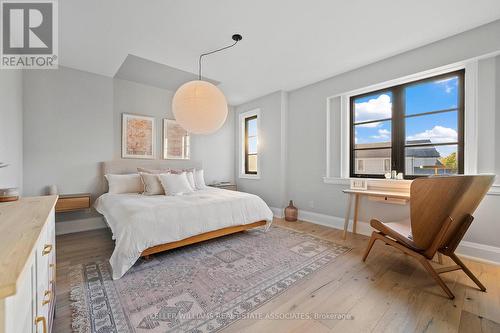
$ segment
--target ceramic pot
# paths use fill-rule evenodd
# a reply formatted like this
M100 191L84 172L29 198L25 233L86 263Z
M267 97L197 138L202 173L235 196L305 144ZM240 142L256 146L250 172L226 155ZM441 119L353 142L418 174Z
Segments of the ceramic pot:
M293 201L291 199L289 203L289 204L285 209L285 220L289 222L292 222L297 221L298 213L298 209L293 205Z

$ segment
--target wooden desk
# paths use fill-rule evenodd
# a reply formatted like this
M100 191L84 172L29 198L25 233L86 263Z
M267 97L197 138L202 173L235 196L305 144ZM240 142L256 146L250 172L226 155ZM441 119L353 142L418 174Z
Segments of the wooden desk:
M357 225L359 205L359 200L361 196L378 197L386 198L384 200L395 199L400 199L408 201L410 200L410 193L405 191L396 191L376 190L372 189L364 190L347 189L342 191L347 194L348 194L348 198L345 216L344 229L343 238L346 238L349 221L352 202L354 196L355 202L354 207L353 228L353 232L355 235Z

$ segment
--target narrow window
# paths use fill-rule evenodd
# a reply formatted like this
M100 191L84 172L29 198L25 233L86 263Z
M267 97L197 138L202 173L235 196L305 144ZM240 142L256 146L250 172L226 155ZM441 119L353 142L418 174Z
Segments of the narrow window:
M253 115L244 119L244 128L245 132L244 136L245 140L244 164L245 174L256 175L258 172L258 140L257 115Z

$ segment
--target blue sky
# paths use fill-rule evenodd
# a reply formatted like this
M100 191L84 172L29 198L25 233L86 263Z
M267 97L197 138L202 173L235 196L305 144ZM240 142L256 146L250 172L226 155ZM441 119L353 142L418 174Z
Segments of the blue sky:
M407 115L411 115L439 110L456 108L458 103L458 77L453 77L445 79L408 86L405 90L405 109ZM406 140L430 139L432 143L440 143L457 141L457 111L443 113L418 117L411 117L406 119ZM364 97L355 100L355 121L358 122L390 118L392 114L392 94L388 92L383 92L378 94ZM362 125L356 125L355 130L355 139L357 143L389 142L391 138L391 120ZM444 157L456 150L456 146L436 147Z
M258 138L256 137L257 135L257 119L253 119L253 120L248 121L248 136L251 137L256 136L253 138L249 138L248 143L249 153L257 153Z

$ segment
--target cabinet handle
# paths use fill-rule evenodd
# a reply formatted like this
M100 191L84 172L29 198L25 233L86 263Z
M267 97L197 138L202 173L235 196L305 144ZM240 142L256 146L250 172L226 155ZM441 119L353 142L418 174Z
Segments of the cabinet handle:
M56 263L52 263L48 265L50 266L49 267L53 269L53 279L50 281L48 282L53 283L55 283L56 275Z
M44 299L42 302L42 305L45 305L50 303L51 301L52 296L52 292L50 290L46 290L44 294L44 296L48 296L48 299Z
M42 322L43 324L43 333L47 333L47 322L45 317L43 316L37 316L35 319L35 325L37 329L37 327L39 322Z
M43 249L42 251L42 255L46 255L50 253L52 251L53 245L51 244L46 244Z

